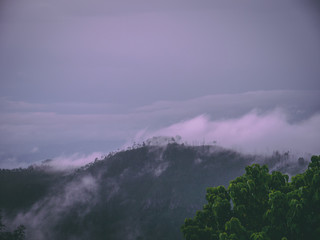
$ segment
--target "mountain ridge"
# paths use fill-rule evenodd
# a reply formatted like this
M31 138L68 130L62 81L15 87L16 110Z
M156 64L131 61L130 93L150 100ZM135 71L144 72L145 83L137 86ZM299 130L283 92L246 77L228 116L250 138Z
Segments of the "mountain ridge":
M275 152L271 157L266 157L244 154L214 146L192 146L175 143L160 146L154 145L145 145L111 154L75 170L67 172L53 171L46 165L17 170L0 170L0 189L1 193L0 207L3 211L7 222L13 227L23 223L26 227L26 235L27 239L137 239L183 239L179 229L185 218L193 216L195 211L200 209L205 202L204 195L207 187L222 185L227 185L230 180L244 173L245 166L255 163L263 164L268 163L269 169L281 170L285 173L294 174L301 172L307 167L307 161L292 157L287 153L282 154ZM20 189L24 189L23 193L19 195Z

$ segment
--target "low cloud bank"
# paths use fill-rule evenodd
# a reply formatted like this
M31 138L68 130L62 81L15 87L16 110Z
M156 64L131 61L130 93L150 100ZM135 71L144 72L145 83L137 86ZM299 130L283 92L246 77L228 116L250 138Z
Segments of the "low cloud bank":
M95 153L87 154L83 154L77 153L67 156L61 156L54 158L53 159L49 161L45 161L44 163L52 167L56 170L65 170L77 168L85 165L89 163L94 161L96 159L100 159L102 158L104 154L99 152L93 152Z
M106 153L117 149L127 143L131 144L133 139L144 139L159 135L170 136L180 135L191 144L217 141L218 145L235 148L246 151L257 152L280 149L293 149L305 152L318 152L319 132L319 126L318 117L320 113L319 97L320 91L292 91L276 90L274 91L260 91L243 93L211 95L177 101L145 102L144 106L118 106L107 103L63 103L37 104L0 98L0 168L24 167L36 162L64 154L76 161L77 153L74 157L71 153L78 152L89 154L102 151ZM65 162L60 157L57 161ZM92 155L92 161L97 157ZM71 166L78 165L72 162Z
M285 151L289 151L303 153L320 154L320 114L316 114L305 120L298 122L290 123L284 111L280 109L275 110L262 114L257 111L252 111L238 118L219 120L211 120L208 115L200 115L188 120L177 123L155 131L149 131L145 130L137 134L136 140L144 140L156 136L174 136L178 135L182 137L182 140L190 144L217 144L221 146L249 153L269 153L276 150Z

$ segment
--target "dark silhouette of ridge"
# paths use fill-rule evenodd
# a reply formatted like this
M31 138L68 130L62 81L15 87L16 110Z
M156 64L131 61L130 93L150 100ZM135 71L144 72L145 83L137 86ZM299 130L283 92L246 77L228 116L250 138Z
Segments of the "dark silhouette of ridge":
M204 205L206 187L222 185L227 185L230 180L243 174L245 166L255 162L268 164L269 168L292 174L304 171L308 163L301 158L293 158L288 154L282 154L276 153L272 156L266 157L247 155L215 146L190 146L182 144L172 143L163 146L144 145L132 149L118 152L80 168L70 172L55 171L46 165L30 167L26 169L0 170L0 206L7 223L11 224L13 228L22 223L26 228L26 239L109 239L182 239L180 228L185 218L190 217Z

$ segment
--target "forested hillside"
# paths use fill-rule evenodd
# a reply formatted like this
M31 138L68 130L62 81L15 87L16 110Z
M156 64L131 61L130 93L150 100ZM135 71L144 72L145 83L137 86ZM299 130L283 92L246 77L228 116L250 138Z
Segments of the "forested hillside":
M186 218L193 217L196 210L201 209L205 201L206 188L222 185L228 186L230 180L245 173L245 167L253 163L268 164L270 170L280 170L285 173L294 174L304 171L307 166L308 162L301 158L287 154L276 153L269 157L246 155L214 146L190 146L173 143L165 146L141 146L133 149L111 154L84 167L71 171L57 171L48 164L21 169L8 170L2 169L0 173L0 205L4 221L9 228L14 229L22 223L26 228L26 239L121 239L183 239L180 227Z

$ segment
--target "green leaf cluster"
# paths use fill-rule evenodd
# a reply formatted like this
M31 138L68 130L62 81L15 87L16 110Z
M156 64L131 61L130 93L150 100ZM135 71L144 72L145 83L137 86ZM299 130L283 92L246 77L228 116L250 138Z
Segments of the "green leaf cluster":
M289 176L276 171L270 173L266 165L262 166L255 164L246 167L245 174L231 181L227 190L224 186L212 187L207 189L206 198L207 202L201 211L196 211L196 217L187 219L181 229L186 240L244 240L248 239L253 240L278 240L319 239L320 233L320 156L313 156L307 170L304 173L294 176L289 183Z

